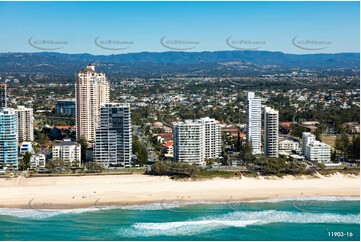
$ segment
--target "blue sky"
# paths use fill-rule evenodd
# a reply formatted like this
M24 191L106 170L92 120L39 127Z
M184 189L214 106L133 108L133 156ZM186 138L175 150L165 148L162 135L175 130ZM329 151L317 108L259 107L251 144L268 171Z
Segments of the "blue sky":
M112 54L147 51L158 52L171 51L160 43L160 39L164 36L163 42L167 46L183 48L191 47L191 51L235 50L226 43L227 38L236 47L304 54L319 53L359 52L360 44L359 2L0 2L0 24L1 28L0 47L0 52L34 52L43 51L35 47L55 48L59 46L58 52L71 53ZM306 49L295 46L305 47L304 43L294 41L316 41L317 44L306 45ZM172 44L172 40L188 41L187 44ZM41 40L61 42L61 44L49 44ZM111 40L110 44L106 45L105 40ZM123 47L128 47L122 50L113 50Z

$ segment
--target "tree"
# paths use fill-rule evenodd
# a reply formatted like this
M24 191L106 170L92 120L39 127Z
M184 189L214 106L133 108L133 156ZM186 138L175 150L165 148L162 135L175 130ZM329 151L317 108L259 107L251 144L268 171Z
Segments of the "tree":
M217 160L218 159L206 159L205 161L207 166L210 166L214 164Z
M296 162L290 162L284 157L272 158L263 156L258 158L254 161L255 166L250 166L250 169L253 169L259 171L261 175L272 175L281 176L289 174L291 175L306 174L306 167L304 164Z
M40 144L44 145L48 143L49 142L49 138L46 134L39 132L41 131L36 130L35 132L34 130L34 140Z
M343 132L338 136L336 137L335 144L335 149L341 152L341 155L344 157L348 155L350 148L349 149L350 143L350 141L348 135L344 132Z
M297 124L293 124L292 127L292 131L291 133L293 136L301 138L302 137L302 133L304 132L308 132L309 130L308 128L301 126Z
M196 165L185 164L187 163L173 162L163 161L159 161L152 165L150 173L154 175L165 175L179 177L191 177L195 175L201 168L194 166Z
M355 135L352 136L352 140L350 146L349 144L349 149L348 154L349 152L349 157L353 159L360 159L360 136L355 134Z
M85 137L83 136L82 136L78 139L78 143L80 143L81 147L81 160L82 162L86 160L86 149L88 145L88 143Z
M144 144L140 142L139 138L137 136L133 136L132 147L132 153L137 155L138 164L142 166L146 164L148 160L148 152Z
M253 161L255 157L254 156L252 153L252 147L250 143L246 143L245 145L241 146L240 153L240 159L244 162L246 163L251 162Z
M343 155L348 157L348 153L350 144L350 141L348 135L344 132L342 132L341 135L342 149Z
M140 146L139 152L138 150L137 156L138 162L140 166L144 166L147 163L148 159L148 152L146 148L142 143Z
M322 139L322 135L321 137L322 132L320 126L319 129L318 127L314 133L316 140L320 141L321 143Z
M64 161L60 158L52 158L54 159L50 159L46 164L46 168L52 173L56 173L55 172L60 170L64 168L65 166L65 165Z
M67 126L67 123L63 121L57 121L59 122L55 122L54 126Z
M92 173L101 173L104 169L104 167L95 162L88 162L85 165L86 170L87 168L87 172Z
M334 150L331 155L331 159L332 161L336 161L336 159L337 155L336 150Z
M29 167L30 169L30 164L31 154L28 152L26 152L26 153L20 161L19 164L19 169L24 170L28 169Z

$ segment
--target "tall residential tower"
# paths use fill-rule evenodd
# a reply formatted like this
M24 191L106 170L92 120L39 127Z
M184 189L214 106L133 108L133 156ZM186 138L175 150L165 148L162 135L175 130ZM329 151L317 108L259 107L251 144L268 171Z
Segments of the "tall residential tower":
M0 163L4 163L5 166L10 167L17 168L18 164L18 153L17 138L16 115L14 109L8 108L1 108L0 111Z
M0 108L8 107L7 106L7 92L6 94L7 90L6 83L0 83Z
M195 120L186 120L183 122L174 123L173 128L173 156L175 161L179 162L183 162L200 165L204 165L207 159L218 159L221 155L221 131L220 124L214 119L208 117Z
M264 155L270 157L278 157L278 138L279 116L279 112L269 107L266 107L264 111Z
M214 119L212 119L208 117L204 118L202 118L195 121L196 122L200 123L203 125L204 133L204 158L207 159L212 159L219 158L221 155L221 128L219 123Z
M28 141L33 141L34 139L33 115L33 109L31 108L27 108L24 106L18 106L16 110L15 109L16 114L17 128L18 138L19 142Z
M108 103L101 105L100 111L100 124L96 131L96 136L94 150L94 160L106 167L111 166L128 167L131 165L132 143L131 121L130 106L128 103Z
M88 141L94 141L95 137L95 131L98 125L99 121L99 109L101 104L109 102L109 85L104 73L100 72L96 72L94 65L89 65L77 73L76 78L76 86L75 90L76 102L76 129L77 139L83 136Z
M204 151L205 147L204 143L205 143L204 129L202 123L198 122L194 122L193 120L185 120L184 122L180 122L173 124L173 159L177 162L182 162L192 164L201 165L205 165L205 153Z
M260 97L256 97L254 92L248 92L246 106L246 140L252 147L252 153L255 154L260 154L262 153L261 148L261 115L262 117L261 108L261 99Z

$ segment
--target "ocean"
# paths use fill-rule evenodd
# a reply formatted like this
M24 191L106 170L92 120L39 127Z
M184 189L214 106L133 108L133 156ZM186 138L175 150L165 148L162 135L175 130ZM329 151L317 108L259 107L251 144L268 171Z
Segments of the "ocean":
M206 241L221 240L227 241L242 240L282 240L286 241L295 240L337 240L360 241L360 201L354 198L320 197L308 198L272 199L271 200L242 202L232 201L221 203L202 203L165 202L154 204L116 207L110 206L100 206L82 209L60 210L16 209L0 208L0 240L151 240L185 240L189 241L202 240Z

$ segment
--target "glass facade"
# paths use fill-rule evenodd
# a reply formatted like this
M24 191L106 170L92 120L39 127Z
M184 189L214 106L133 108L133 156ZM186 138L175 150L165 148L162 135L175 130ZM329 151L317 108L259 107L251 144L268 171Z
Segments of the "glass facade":
M10 108L4 108L0 110L0 163L4 163L5 166L10 167L17 168L18 164L17 140L16 119L15 110Z
M73 117L75 114L75 100L58 100L55 106L55 113L58 114L72 115Z

